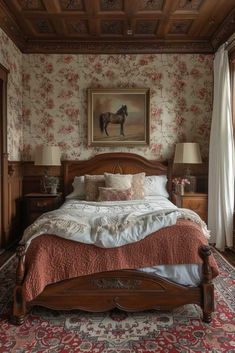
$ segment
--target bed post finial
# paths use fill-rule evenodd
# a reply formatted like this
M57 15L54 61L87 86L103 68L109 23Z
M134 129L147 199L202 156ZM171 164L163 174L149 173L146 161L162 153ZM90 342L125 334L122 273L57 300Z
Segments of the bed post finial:
M212 319L212 313L214 310L214 287L212 283L212 273L211 268L209 262L209 256L212 254L210 246L206 245L205 245L201 247L200 246L199 253L203 261L202 270L202 274L203 278L202 280L203 296L202 301L203 317L203 321L207 323L210 323Z
M172 159L168 159L167 172L167 180L168 178L167 186L168 192L170 196L170 200L172 200L172 175L173 165L173 161Z

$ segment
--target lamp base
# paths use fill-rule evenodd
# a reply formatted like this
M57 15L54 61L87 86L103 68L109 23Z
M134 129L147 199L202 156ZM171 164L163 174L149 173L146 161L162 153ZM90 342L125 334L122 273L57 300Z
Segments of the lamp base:
M190 183L191 184L186 184L185 187L185 192L189 192L193 193L197 191L197 180L196 176L189 175L187 176L186 177Z

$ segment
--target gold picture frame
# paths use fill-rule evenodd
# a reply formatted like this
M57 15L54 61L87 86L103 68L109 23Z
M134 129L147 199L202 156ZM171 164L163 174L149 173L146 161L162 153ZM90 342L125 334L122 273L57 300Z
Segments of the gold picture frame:
M149 129L150 127L149 118L150 90L146 88L135 88L103 89L96 89L90 88L88 91L88 146L145 146L149 144Z

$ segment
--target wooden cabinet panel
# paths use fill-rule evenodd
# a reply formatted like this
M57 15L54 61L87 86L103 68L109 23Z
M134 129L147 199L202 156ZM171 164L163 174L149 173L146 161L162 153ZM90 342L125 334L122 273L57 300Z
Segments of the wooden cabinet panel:
M60 207L63 201L61 193L54 195L55 194L50 194L30 193L32 194L28 194L24 195L24 202L25 208L24 223L25 227L29 225L35 221L41 214L51 211Z
M205 222L207 222L208 208L208 196L207 194L197 193L185 193L184 195L174 194L173 197L173 201L178 207L183 208L187 208L192 210L198 214Z

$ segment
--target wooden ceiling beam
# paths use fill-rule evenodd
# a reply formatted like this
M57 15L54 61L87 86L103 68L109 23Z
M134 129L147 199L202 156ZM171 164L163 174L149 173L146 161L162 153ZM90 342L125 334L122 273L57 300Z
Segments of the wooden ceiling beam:
M133 16L137 14L139 9L139 0L125 0L124 5L124 11L127 16Z
M170 25L169 21L171 16L172 16L176 9L178 5L178 2L176 1L173 2L172 0L166 0L165 3L165 5L163 9L163 17L159 24L157 33L158 37L160 37L164 38L166 35L169 29Z
M84 1L84 3L86 11L86 13L89 15L87 16L92 16L92 17L97 15L98 14L100 9L99 6L99 0L88 0ZM71 15L71 12L70 13Z
M68 32L67 27L64 20L62 18L58 19L59 18L53 18L52 21L53 26L56 32L59 36L66 37L64 36L68 35Z
M89 31L91 36L97 36L99 32L98 26L97 25L97 21L92 19L89 19L88 23Z
M235 5L234 0L205 0L200 8L198 18L194 21L190 30L190 35L197 37L210 37L224 17L224 13L229 13ZM203 16L199 15L203 12Z
M61 10L58 0L42 0L43 3L48 13L60 13Z
M14 19L20 28L23 33L23 34L26 38L28 32L30 31L32 35L34 33L31 31L31 27L29 26L28 25L21 15L20 8L18 2L15 0L11 3L12 2L8 2L7 6L11 13L12 14L14 14Z
M224 18L224 11L227 13L231 13L235 5L235 1L233 0L220 0L214 9L213 13L211 13L208 20L215 26L211 27L211 28L210 32L208 27L208 32L206 32L206 26L203 27L200 33L202 36L207 34L210 38L215 31L217 27L218 29L219 24L223 22ZM234 25L234 32L235 30L235 23Z

